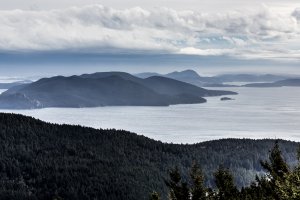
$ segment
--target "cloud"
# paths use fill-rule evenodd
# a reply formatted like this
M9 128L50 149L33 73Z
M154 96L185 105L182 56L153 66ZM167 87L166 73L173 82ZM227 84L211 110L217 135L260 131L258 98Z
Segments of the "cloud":
M192 47L188 47L180 49L179 54L196 55L209 56L207 55L214 56L225 55L229 55L233 53L234 53L234 49L199 49Z
M33 52L48 51L61 51L103 53L154 53L212 55L221 55L238 56L247 58L297 58L300 47L295 46L294 41L300 40L300 9L295 9L293 13L277 13L267 7L263 7L255 12L246 10L223 13L207 13L192 11L177 11L169 8L143 9L138 7L120 10L100 5L82 6L65 9L42 11L30 11L20 10L0 11L0 51L29 51Z
M292 14L293 17L295 17L299 24L300 22L300 8L297 8L297 10L296 8Z

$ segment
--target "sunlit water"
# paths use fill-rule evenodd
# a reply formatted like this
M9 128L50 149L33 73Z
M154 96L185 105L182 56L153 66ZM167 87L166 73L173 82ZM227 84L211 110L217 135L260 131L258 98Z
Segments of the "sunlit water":
M240 92L238 96L231 96L236 100L230 101L220 101L220 97L213 97L207 98L209 102L202 104L180 105L165 107L109 107L87 108L52 108L33 110L3 110L0 112L12 112L32 116L48 122L72 124L78 124L98 128L112 128L128 130L141 134L154 139L166 142L181 143L192 143L221 138L280 138L300 141L300 87L283 87L281 88L225 88L228 90Z

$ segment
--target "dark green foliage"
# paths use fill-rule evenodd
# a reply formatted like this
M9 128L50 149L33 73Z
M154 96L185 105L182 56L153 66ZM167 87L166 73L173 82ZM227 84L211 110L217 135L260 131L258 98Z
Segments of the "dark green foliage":
M123 199L138 200L149 199L149 195L153 190L161 194L161 199L167 199L168 188L165 183L169 176L168 170L177 165L180 172L189 171L193 161L197 161L201 165L206 187L215 185L213 175L221 162L232 171L235 178L235 183L240 187L249 185L257 173L263 171L259 160L266 160L268 156L268 150L275 144L273 140L246 140L231 139L212 141L191 145L166 144L146 138L146 137L120 130L99 130L77 126L49 124L32 118L13 114L0 114L0 199L73 199L104 199L108 200ZM296 166L296 156L297 142L279 141L285 160ZM188 184L183 186L184 194L193 182L188 180L188 175L182 175L182 180Z
M182 191L167 182L170 191L169 200L176 200L186 199L199 200L296 200L300 199L300 159L297 167L290 171L288 164L283 159L277 140L270 154L269 161L265 161L261 162L262 166L266 169L266 176L260 177L256 176L256 181L247 187L243 187L240 191L236 186L232 175L230 171L222 166L221 165L214 175L217 189L209 188L204 189L201 171L196 165L193 165L190 176L194 184L188 188L184 188L189 193L179 193L173 191ZM176 184L175 185L179 187L186 183L181 180L179 170L177 169L169 174L172 183L175 179ZM299 153L300 149L298 149L298 160L299 158Z
M270 180L274 180L272 182L279 179L283 179L284 175L285 174L289 172L289 168L287 164L282 157L278 142L277 140L275 144L275 145L271 152L270 157L270 162L268 161L262 161L261 164L263 168L269 172L270 178L273 178Z
M216 171L215 176L215 180L218 192L217 193L217 199L222 200L233 200L237 198L238 194L238 190L234 183L234 180L232 175L229 170L224 168L222 166Z
M193 200L204 200L206 197L207 190L204 185L204 177L203 173L201 169L197 164L198 163L194 163L191 170L190 175L191 179L192 179L191 198Z
M276 182L276 187L277 195L278 199L287 200L296 200L300 199L300 166L298 166L290 173L286 174L283 181L280 181Z
M160 196L157 192L153 192L150 196L150 200L160 200L161 199Z
M187 182L182 181L182 179L179 171L178 168L176 168L170 172L170 181L166 181L166 184L170 190L170 192L169 196L170 200L189 200L190 198L190 193Z
M206 199L208 191L205 187L204 184L204 177L202 171L196 163L194 163L191 170L190 175L190 180L186 181L183 180L177 167L169 173L170 179L169 181L166 181L166 185L168 186L169 190L169 195L168 195L170 200L202 200Z
M262 191L266 194L273 199L280 199L277 188L276 189L276 184L283 182L285 178L285 175L289 173L289 167L285 160L283 159L279 146L278 141L276 141L275 145L271 152L270 153L269 161L262 161L261 164L263 168L267 171L267 175L266 176L261 178L257 178L260 187L264 189L266 191Z

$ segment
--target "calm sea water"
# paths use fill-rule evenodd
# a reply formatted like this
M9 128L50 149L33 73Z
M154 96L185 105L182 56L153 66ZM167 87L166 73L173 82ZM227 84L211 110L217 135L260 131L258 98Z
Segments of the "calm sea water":
M239 92L234 101L220 101L220 97L213 97L207 98L208 102L204 104L180 105L165 107L109 107L87 108L52 108L33 110L0 110L0 112L13 112L35 117L48 122L72 124L77 124L97 128L112 128L128 130L141 134L154 139L166 142L181 143L195 143L208 140L223 138L279 138L300 141L300 87L283 87L281 88L225 88L228 90Z

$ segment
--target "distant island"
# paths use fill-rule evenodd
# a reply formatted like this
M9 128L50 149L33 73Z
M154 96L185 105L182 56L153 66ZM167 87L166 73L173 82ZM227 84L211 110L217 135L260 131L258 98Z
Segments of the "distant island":
M0 89L9 89L0 95L0 109L31 109L53 107L68 107L73 108L88 107L111 106L166 106L180 104L185 104L206 103L205 97L214 96L233 95L237 94L236 92L220 90L211 90L206 88L213 87L226 87L230 88L235 87L262 87L260 88L275 87L292 86L296 87L300 86L300 78L288 78L288 76L267 74L263 75L243 74L228 74L209 77L201 76L196 72L192 70L185 70L179 72L175 71L167 74L149 73L142 73L134 75L123 72L101 72L68 77L60 76L47 78L43 78L35 82L27 81L21 81L10 83L0 83ZM235 85L235 81L246 82L252 82L245 84Z
M48 78L44 78L32 83L15 86L0 95L0 108L5 109L30 109L52 107L75 107L73 108L84 107L111 106L165 106L179 104L203 103L207 101L202 97L228 95L235 95L235 92L219 90L208 90L188 83L165 77L157 76L153 76L146 78L139 78L127 73L121 72L100 72L92 74L84 74L80 76L73 76L67 77L59 76Z
M204 87L241 87L238 85L229 84L217 83L214 83L210 84L206 84L202 86Z
M270 83L256 83L246 84L242 86L244 87L282 87L286 86L295 87L300 87L300 78L296 79L295 78L293 79L287 79L283 80Z
M279 87L300 87L300 78L293 78L291 79L286 79L278 81L272 82L267 82L251 83L239 85L225 84L222 83L218 84L205 84L204 87L253 87L262 88Z
M227 97L223 97L219 100L224 101L234 100L235 99Z
M226 74L211 76L200 76L196 71L188 69L188 70L181 71L177 71L165 74L161 74L152 72L140 73L135 75L141 78L147 78L153 76L158 76L170 78L181 81L189 83L197 86L204 87L235 87L238 86L233 84L229 84L227 83L234 82L254 82L252 83L259 82L273 82L283 80L288 78L292 78L289 76L280 75L264 74Z

